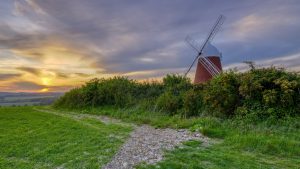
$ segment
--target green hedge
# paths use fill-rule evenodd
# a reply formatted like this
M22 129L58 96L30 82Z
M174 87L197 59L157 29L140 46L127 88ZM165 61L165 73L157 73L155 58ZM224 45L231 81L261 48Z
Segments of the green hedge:
M55 102L54 107L73 108L96 107L106 106L129 107L135 106L158 111L171 115L194 116L208 115L223 117L246 116L253 116L262 119L271 117L280 118L287 116L291 116L300 115L300 78L299 74L285 71L274 67L259 69L253 69L247 72L239 73L231 71L222 73L205 84L196 85L192 84L188 78L178 75L168 75L160 82L145 82L141 83L124 77L115 77L107 79L93 79L82 86L71 90Z

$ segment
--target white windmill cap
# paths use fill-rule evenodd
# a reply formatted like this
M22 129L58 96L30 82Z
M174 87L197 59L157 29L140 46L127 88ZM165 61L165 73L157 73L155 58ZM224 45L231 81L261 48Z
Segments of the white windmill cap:
M204 52L202 52L205 57L212 56L222 57L221 56L221 54L218 49L209 42L208 42L205 47L203 51Z

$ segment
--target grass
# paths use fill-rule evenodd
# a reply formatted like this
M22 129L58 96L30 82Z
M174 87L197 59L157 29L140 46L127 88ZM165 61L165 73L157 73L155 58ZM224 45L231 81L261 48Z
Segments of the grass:
M91 108L81 109L56 109L56 111L59 110L63 112L69 111L73 111L74 113L85 114L102 115L107 116L118 119L122 119L122 121L131 123L140 124L148 124L157 128L187 128L192 126L198 122L200 118L190 118L186 119L181 117L182 116L171 116L160 112L152 111L142 111L138 109L140 108L117 108L110 106L106 106L108 107ZM52 109L53 108L47 107L48 109Z
M193 131L198 131L207 136L221 141L208 147L204 146L200 143L194 141L185 143L185 145L177 148L175 150L166 152L164 160L155 165L140 164L137 168L164 168L168 169L191 168L261 168L299 168L300 164L300 117L288 118L283 120L271 121L263 121L254 123L251 119L232 119L222 120L217 118L207 117L185 119L178 116L170 116L157 112L144 112L137 109L118 109L110 107L98 108L83 110L77 110L77 113L84 113L109 116L138 124L149 124L153 126L162 128L166 127L177 128L188 128Z
M300 118L291 119L284 121L279 121L276 125L265 122L253 125L251 124L246 124L236 119L232 120L220 121L216 119L208 118L203 118L201 121L190 129L200 131L210 137L222 139L222 142L208 147L202 146L200 142L199 144L193 142L185 144L184 148L178 148L172 151L166 152L165 159L157 164L155 165L141 165L137 168L143 169L154 168L170 168L174 169L181 168L244 168L254 169L259 168L295 168L299 168L300 164Z
M121 124L105 124L97 120L98 115L104 115L120 119L126 122L132 122L138 124L149 124L156 127L163 128L167 127L176 128L188 128L193 131L198 131L211 138L218 140L218 142L209 146L202 145L202 143L197 141L190 141L179 147L171 151L166 151L164 160L154 165L140 164L137 168L142 169L155 168L174 169L185 168L189 169L206 168L279 168L299 168L300 164L300 117L286 118L285 120L253 122L249 119L232 119L222 120L217 118L207 117L185 119L178 116L170 116L157 112L141 111L137 109L117 109L112 107L76 110L73 112L61 110L54 110L48 107L38 107L39 111L32 107L6 107L0 109L0 168L55 168L59 167L70 168L98 168L108 162L127 137L132 127Z
M132 129L131 127L117 124L105 124L91 117L85 117L77 118L71 115L61 115L41 112L31 107L4 107L0 109L0 168L22 168L20 169L42 168L98 168L107 163L120 147L129 134Z

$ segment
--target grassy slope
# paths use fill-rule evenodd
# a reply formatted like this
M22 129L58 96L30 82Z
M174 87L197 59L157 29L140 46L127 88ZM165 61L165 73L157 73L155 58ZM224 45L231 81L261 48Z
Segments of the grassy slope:
M126 138L131 130L131 127L122 126L113 124L104 124L97 120L90 118L75 119L65 116L59 116L52 114L37 111L30 107L7 107L5 108L0 108L0 168L55 168L60 166L66 168L100 168L100 166L108 162Z
M182 119L178 117L171 117L158 113L140 112L132 109L128 110L123 109L119 110L111 108L104 109L93 109L85 111L79 111L79 113L87 113L103 115L107 115L113 117L140 124L145 123L158 127L189 128L192 130L197 130L210 137L221 139L221 143L205 148L196 142L187 143L183 148L178 148L173 151L166 153L166 158L161 162L155 166L147 165L139 167L141 168L154 168L158 166L161 168L216 168L299 168L300 164L300 118L289 119L284 121L278 121L276 125L266 122L262 122L255 125L241 120L227 120L223 121L213 118L204 118Z

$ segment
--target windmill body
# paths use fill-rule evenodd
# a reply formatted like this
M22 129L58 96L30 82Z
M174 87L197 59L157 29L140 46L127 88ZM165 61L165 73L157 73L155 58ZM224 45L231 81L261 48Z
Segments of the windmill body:
M205 47L202 54L203 56L198 59L197 66L196 70L195 75L194 83L203 83L209 80L213 77L213 75L206 67L204 63L205 63L205 60L209 60L212 64L216 66L216 68L220 71L222 71L221 59L222 55L218 50L216 47L209 43L205 46Z
M202 45L199 48L197 41L192 38L188 36L187 35L186 41L197 53L197 55L190 66L185 74L185 76L187 75L195 63L197 63L197 68L196 70L194 83L201 83L205 82L209 80L214 76L218 75L222 71L221 60L221 54L216 47L215 47L210 43L216 34L220 29L222 24L223 24L225 17L222 15L220 15L216 22L213 26L207 37Z

